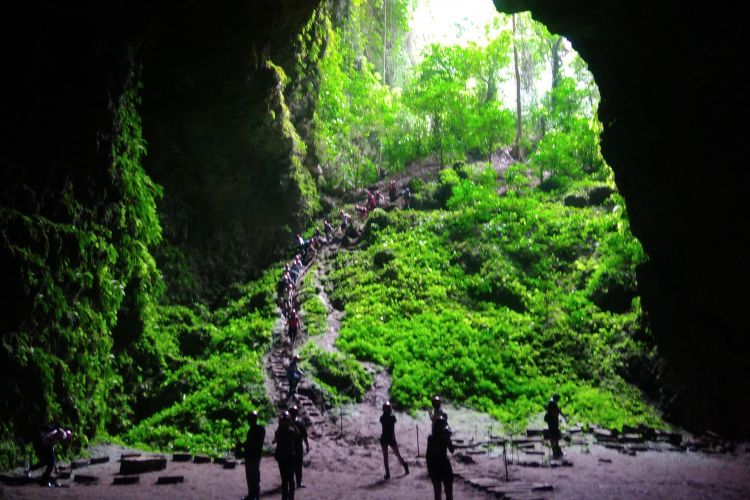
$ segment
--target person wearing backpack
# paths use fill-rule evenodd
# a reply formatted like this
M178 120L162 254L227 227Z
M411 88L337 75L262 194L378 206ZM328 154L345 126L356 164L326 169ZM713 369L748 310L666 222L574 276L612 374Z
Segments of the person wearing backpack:
M451 439L452 432L447 423L447 415L444 413L436 413L432 425L432 433L428 436L427 443L426 458L428 474L433 485L435 500L441 500L441 488L445 490L445 496L446 500L453 500L453 471L447 452L453 453L455 449Z
M72 438L72 432L57 425L47 424L36 429L32 441L32 445L38 458L38 463L30 467L25 471L27 476L30 476L31 472L45 466L45 470L40 479L41 486L54 487L59 486L56 479L52 477L52 473L56 466L56 446L61 443L65 442L69 443Z

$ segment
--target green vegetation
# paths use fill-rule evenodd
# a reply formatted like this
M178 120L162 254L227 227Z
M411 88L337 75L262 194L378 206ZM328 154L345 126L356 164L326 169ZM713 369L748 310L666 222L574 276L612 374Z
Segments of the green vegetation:
M154 202L161 192L145 173L139 162L146 151L137 110L139 88L128 88L112 113L115 132L112 137L102 137L102 147L110 146L108 162L95 174L100 183L95 185L71 168L60 166L50 178L40 179L18 172L20 199L0 208L0 261L9 266L3 276L9 286L0 352L3 417L0 422L0 467L18 464L28 452L18 444L30 437L35 426L50 420L74 426L80 447L128 408L119 388L123 385L119 362L113 358L113 350L129 350L129 340L140 336L139 321L148 315L153 296L159 292L160 278L148 249L160 240L161 231ZM117 323L122 327L112 332Z
M347 305L338 345L344 351L388 367L393 373L392 399L411 410L426 406L434 393L488 412L505 421L522 421L541 411L551 392L561 392L568 412L579 419L615 427L638 423L659 424L658 416L622 378L627 358L648 355L649 343L638 339L643 332L641 306L633 291L635 265L645 259L639 244L630 234L619 197L614 195L604 207L568 208L558 198L538 191L497 196L495 174L491 169L447 169L439 182L451 188L446 210L390 212L375 211L368 222L367 245L359 250L338 253L331 279L334 297ZM611 311L598 306L593 300L606 284L619 284L631 295L625 310Z
M316 336L325 333L327 326L327 310L318 293L315 276L317 265L313 264L308 270L303 279L300 289L299 294L301 309L301 318L305 333L309 336Z
M306 343L300 351L302 362L301 366L305 372L332 402L352 400L361 401L366 391L372 384L372 377L353 356L335 352L324 351L310 341Z
M279 278L281 268L277 266L269 270L258 280L235 288L231 293L232 298L212 312L202 308L193 309L182 306L159 306L153 322L146 327L146 334L154 343L144 345L143 357L138 364L139 369L136 407L139 411L137 422L125 429L124 438L129 444L164 450L169 449L218 454L231 450L244 438L246 414L256 408L264 419L272 416L272 408L265 390L262 357L270 345L272 327L278 316L275 306L275 285Z

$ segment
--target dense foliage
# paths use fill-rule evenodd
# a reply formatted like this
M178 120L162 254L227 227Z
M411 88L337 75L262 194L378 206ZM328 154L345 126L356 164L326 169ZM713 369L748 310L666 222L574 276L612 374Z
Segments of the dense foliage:
M101 145L111 145L107 163L91 179L83 172L61 165L49 179L32 178L21 172L12 172L24 186L22 198L13 195L3 196L3 200L13 200L11 205L0 207L0 259L9 269L3 275L10 287L8 316L4 316L0 359L2 386L2 418L0 422L0 465L16 464L23 455L18 441L29 439L35 426L52 421L74 427L79 447L128 409L121 390L125 383L120 370L124 364L114 356L118 341L126 337L137 338L140 334L139 322L147 314L161 281L148 248L159 241L161 232L155 206L160 190L145 173L140 162L145 150L137 109L138 89L134 86L124 93L112 110L112 135L101 138ZM116 323L122 324L119 337L112 332ZM126 326L125 315L134 320Z
M551 392L561 392L568 412L578 419L617 427L627 424L659 422L653 410L641 402L640 394L623 380L629 359L648 356L650 347L639 301L634 292L634 266L645 258L639 244L629 232L621 201L615 194L603 206L565 207L560 198L537 191L499 196L492 169L445 170L440 181L451 188L446 210L374 212L368 222L366 247L338 255L332 279L335 299L345 303L347 312L337 345L343 350L388 367L393 373L392 399L412 410L426 406L432 394L438 393L453 401L487 411L507 422L521 422L541 411ZM611 310L596 301L616 288L629 297L624 309Z
M146 326L146 335L151 342L142 344L143 352L138 364L137 421L126 429L123 436L127 443L164 450L169 449L218 454L234 449L244 437L247 412L256 408L264 419L271 416L272 410L264 384L262 357L270 345L273 326L278 316L275 304L275 285L280 275L280 267L273 267L258 280L234 288L225 304L212 311L202 307L160 306L151 323Z

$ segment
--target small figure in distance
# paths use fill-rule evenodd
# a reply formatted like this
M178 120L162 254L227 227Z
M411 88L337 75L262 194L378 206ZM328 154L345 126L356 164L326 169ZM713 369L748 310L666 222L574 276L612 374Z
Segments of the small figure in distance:
M294 472L297 488L304 488L305 486L302 481L303 463L303 442L307 453L309 453L310 447L309 448L308 433L304 421L298 417L299 412L299 408L296 404L289 409L289 411L292 421L297 430L297 434L295 442L295 465Z
M388 454L388 447L390 447L393 451L403 467L405 475L409 475L409 468L408 463L404 460L399 451L395 436L395 428L396 418L392 413L392 408L391 403L387 401L383 404L382 409L383 413L380 418L381 427L382 427L380 442L383 454L383 460L385 471L384 479L389 480L390 476Z
M403 189L403 193L402 191L404 201L403 202L403 208L410 208L411 200L411 192L409 187L408 186Z
M290 415L288 411L283 411L279 418L279 424L272 442L276 444L274 455L280 471L281 483L282 500L293 500L295 491L294 476L294 468L296 461L295 446L295 442L297 438L297 428L292 423Z
M40 479L41 486L53 487L60 486L56 479L52 477L52 473L56 466L56 445L64 442L70 443L72 436L72 432L59 426L50 424L40 427L35 431L32 444L39 462L25 471L27 476L30 476L31 472L42 467L46 467Z
M553 458L557 459L561 458L565 455L560 448L559 441L562 437L560 427L559 417L562 416L567 420L567 416L560 410L558 403L560 395L556 393L550 399L547 404L544 419L548 426L548 436L552 448Z
M377 206L377 200L376 196L373 192L369 191L367 191L367 208L370 212L371 211L378 207Z
M355 208L360 219L364 219L366 218L368 214L368 210L367 206L366 206L355 204Z
M395 180L391 180L389 187L389 198L391 203L395 203L398 197L398 190L397 185Z
M333 227L327 218L324 218L323 221L324 230L326 237L327 242L330 243L333 241L334 229Z
M428 413L430 417L431 422L434 424L437 419L442 415L446 415L447 420L447 415L443 409L441 399L439 395L435 395L432 399L432 409L428 409Z
M289 390L287 399L292 398L296 393L297 387L303 375L303 371L299 368L298 364L300 360L300 356L296 353L291 359L289 364L287 367L287 378L289 386Z
M290 315L288 319L288 336L290 340L293 348L300 329L300 318L298 313L296 309L292 308Z
M452 485L453 487L453 473L451 464L447 452L454 453L454 447L451 438L452 431L447 423L447 415L444 413L436 413L436 417L433 421L432 432L428 437L427 441L426 458L428 473L433 485L435 500L441 500L441 485L445 491L445 496L446 500L452 500L453 496Z
M343 210L340 210L341 223L340 228L343 234L345 232L350 223L351 219L351 215Z
M262 455L265 436L266 432L264 427L258 423L258 415L257 411L252 411L248 416L249 427L247 432L244 449L245 469L248 488L248 493L247 500L258 500L260 496L260 463Z

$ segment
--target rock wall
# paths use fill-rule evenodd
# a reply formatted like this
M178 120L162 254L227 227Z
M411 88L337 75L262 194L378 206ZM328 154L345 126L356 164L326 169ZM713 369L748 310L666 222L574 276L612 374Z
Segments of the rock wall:
M745 315L747 292L743 290L750 280L744 244L750 234L745 203L749 198L746 127L741 125L747 108L746 67L741 61L747 45L740 18L722 8L673 1L639 2L595 1L494 0L502 12L529 11L554 32L565 35L589 65L602 95L600 118L604 125L602 144L604 156L615 171L617 185L626 200L633 230L649 255L649 262L638 271L639 286L665 366L661 373L662 399L668 417L695 429L710 429L734 435L750 434L750 393L745 369L750 343Z
M166 2L154 11L144 62L144 85L143 102L144 134L150 146L146 169L165 189L165 197L160 207L165 229L166 246L157 255L173 297L187 301L218 296L229 282L245 279L283 254L292 241L293 233L305 225L316 208L317 194L314 181L305 165L306 149L297 132L284 91L297 61L297 35L310 20L317 2L300 0L268 1L226 1L208 6L203 2Z

